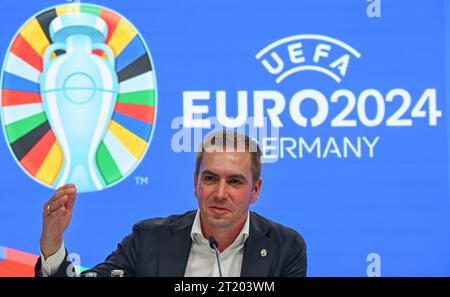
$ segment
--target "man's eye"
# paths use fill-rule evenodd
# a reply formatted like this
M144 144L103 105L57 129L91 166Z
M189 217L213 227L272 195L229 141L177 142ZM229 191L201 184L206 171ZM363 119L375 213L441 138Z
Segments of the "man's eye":
M204 176L203 180L207 182L211 182L215 180L216 179L212 176L207 176L209 175L205 176Z
M238 179L233 179L229 180L229 182L230 184L239 185L243 183Z

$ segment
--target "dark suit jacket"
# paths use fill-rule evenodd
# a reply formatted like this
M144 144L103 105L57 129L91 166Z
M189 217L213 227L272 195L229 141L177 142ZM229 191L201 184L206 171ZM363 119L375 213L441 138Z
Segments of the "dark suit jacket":
M134 225L132 233L123 239L114 252L108 256L104 262L85 272L95 272L100 276L110 276L111 270L119 269L124 271L125 276L168 276L179 277L184 276L192 242L190 234L195 216L195 211L191 211L181 215L175 215L165 218L158 218L145 220ZM249 236L245 242L243 259L241 271L241 276L249 277L306 276L307 266L306 246L303 238L296 231L271 221L253 212L250 212L250 223ZM67 271L72 270L71 261L65 260L53 276L68 276ZM41 276L41 263L39 258L35 268L36 276ZM261 250L266 249L267 255L263 258Z

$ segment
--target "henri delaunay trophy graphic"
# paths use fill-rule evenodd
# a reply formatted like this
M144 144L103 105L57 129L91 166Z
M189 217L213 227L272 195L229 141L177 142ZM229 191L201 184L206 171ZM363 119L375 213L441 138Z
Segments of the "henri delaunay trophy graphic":
M76 183L79 192L92 192L114 185L124 179L135 169L146 153L153 133L156 114L156 81L148 47L136 28L127 20L118 14L100 6L77 3L53 7L39 13L25 24L14 37L4 62L2 74L2 124L10 150L22 169L36 181L52 188L68 183Z

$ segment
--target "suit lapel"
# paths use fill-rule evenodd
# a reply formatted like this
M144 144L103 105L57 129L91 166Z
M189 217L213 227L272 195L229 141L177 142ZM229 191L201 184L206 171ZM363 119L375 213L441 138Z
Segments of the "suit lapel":
M269 230L267 226L255 215L251 211L250 220L250 229L249 236L244 246L244 252L241 273L241 277L264 277L269 276L271 265L277 249L277 243L268 236Z
M195 215L195 211L190 213L174 223L172 227L161 232L167 232L167 234L161 234L160 239L159 249L158 276L182 277L184 275L191 247L192 241L190 234Z

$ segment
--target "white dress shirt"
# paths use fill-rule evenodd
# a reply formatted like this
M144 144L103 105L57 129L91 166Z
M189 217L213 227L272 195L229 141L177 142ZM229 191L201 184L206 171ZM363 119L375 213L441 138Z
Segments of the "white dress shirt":
M192 244L184 276L187 277L218 277L219 273L214 250L210 248L208 240L203 235L201 230L200 215L199 209L197 211L191 231ZM245 242L249 235L249 226L250 214L248 213L246 221L240 232L232 244L219 254L221 265L222 275L228 277L240 277L241 271ZM41 270L44 277L50 276L56 272L64 260L65 256L65 248L63 242L60 249L53 255L45 259L41 251Z
M55 273L63 262L65 257L65 249L64 242L62 242L61 246L57 252L51 256L46 259L42 253L42 251L40 255L41 259L41 269L42 275L43 277L47 277Z
M216 262L216 258L214 250L210 248L208 240L203 235L201 230L200 213L198 209L195 217L191 232L192 243L188 261L184 276L189 277L215 277L219 276L218 266ZM228 277L240 277L241 271L245 242L249 235L249 220L250 216L249 213L243 227L233 243L220 253L219 257L221 265L222 275Z

